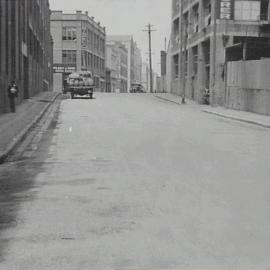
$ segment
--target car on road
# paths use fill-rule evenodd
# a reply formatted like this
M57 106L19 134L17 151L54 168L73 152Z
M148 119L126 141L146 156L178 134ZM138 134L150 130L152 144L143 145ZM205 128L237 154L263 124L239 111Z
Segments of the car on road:
M143 85L134 83L135 84L132 84L130 91L130 93L145 93L145 91Z

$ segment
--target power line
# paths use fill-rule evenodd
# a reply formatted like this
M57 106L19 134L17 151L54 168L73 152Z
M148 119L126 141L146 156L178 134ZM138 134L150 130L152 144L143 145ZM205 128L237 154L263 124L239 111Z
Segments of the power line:
M152 36L151 38L152 32L157 31L153 29L154 25L148 24L146 27L148 28L142 31L147 32L148 32L149 38L149 59L150 75L150 92L153 93L153 80L152 63Z

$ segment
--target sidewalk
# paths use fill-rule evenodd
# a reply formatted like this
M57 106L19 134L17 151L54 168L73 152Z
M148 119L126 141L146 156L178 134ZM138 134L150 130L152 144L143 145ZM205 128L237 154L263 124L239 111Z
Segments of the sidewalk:
M0 164L4 162L7 157L12 151L24 138L28 132L40 119L49 107L55 100L60 93L54 92L41 92L36 96L24 101L18 106L16 108L16 113L9 113L0 115Z
M192 107L197 108L206 113L207 113L230 119L256 125L267 128L270 128L270 116L262 115L254 113L229 109L223 108L225 107L215 107L204 105L200 105L193 101L188 100L186 102L188 105L192 105ZM161 99L174 103L179 104L181 104L181 97L174 95L166 93L164 93L159 94L155 94L154 96Z

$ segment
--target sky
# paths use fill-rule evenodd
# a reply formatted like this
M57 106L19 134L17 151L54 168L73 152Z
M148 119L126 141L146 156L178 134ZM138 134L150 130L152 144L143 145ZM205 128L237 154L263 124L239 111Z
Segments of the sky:
M75 0L50 0L50 5L52 10L62 10L65 12L73 12L77 10L88 11L90 16L94 16L96 21L100 21L101 25L106 27L107 35L133 35L134 39L137 43L142 52L142 56L145 61L148 59L148 37L147 32L143 32L147 24L151 23L156 31L152 33L153 66L156 72L160 73L160 51L165 49L165 38L169 39L170 31L171 0Z

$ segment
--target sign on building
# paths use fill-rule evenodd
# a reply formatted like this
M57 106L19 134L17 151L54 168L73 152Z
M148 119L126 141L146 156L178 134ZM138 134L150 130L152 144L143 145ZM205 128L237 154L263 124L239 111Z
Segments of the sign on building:
M82 39L81 43L83 43L81 45L83 49L86 49L87 47L87 30L88 29L84 28L82 30Z
M70 66L69 64L69 66L62 64L54 64L53 69L54 73L71 73L76 71L76 67L74 66Z
M220 19L224 19L228 20L232 19L232 1L230 0L221 0L220 3Z

